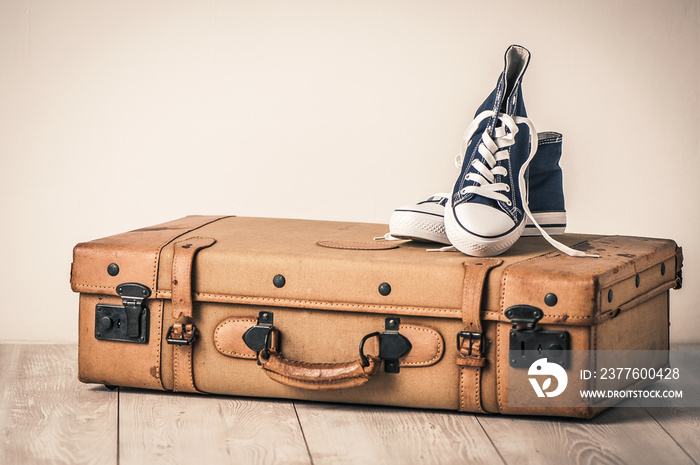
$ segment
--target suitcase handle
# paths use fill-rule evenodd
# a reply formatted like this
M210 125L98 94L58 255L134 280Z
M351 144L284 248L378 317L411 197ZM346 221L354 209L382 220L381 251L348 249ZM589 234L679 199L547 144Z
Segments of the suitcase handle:
M285 358L275 350L260 351L258 359L263 370L271 379L287 386L311 390L334 390L351 388L360 386L368 382L371 376L377 373L381 365L381 359L365 356L368 363L364 366L362 358L351 362L337 363L313 363L290 360Z
M245 344L257 354L258 363L272 380L291 387L313 390L330 390L345 389L360 386L368 382L370 377L378 372L382 362L385 361L385 372L392 373L399 373L399 359L408 353L412 347L410 341L399 333L400 317L386 317L385 322L385 333L374 332L364 336L359 345L359 359L351 362L335 363L314 363L290 360L281 355L273 341L278 341L278 329L274 327L274 314L269 311L261 311L258 318L258 324L246 330L242 338ZM379 357L367 356L364 351L366 341L373 338L378 338Z

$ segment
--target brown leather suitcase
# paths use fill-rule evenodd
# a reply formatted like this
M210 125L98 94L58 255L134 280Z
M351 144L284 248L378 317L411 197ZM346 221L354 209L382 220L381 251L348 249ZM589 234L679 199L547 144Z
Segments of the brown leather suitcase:
M601 258L573 258L559 253L538 237L521 238L506 254L495 258L473 258L457 252L427 253L425 243L371 240L387 232L387 225L282 219L194 216L76 245L71 272L72 290L80 293L79 340L79 377L82 382L150 389L483 412L591 417L605 406L569 403L541 406L535 402L513 403L514 396L534 392L527 376L533 357L517 358L527 350L567 369L569 392L591 387L595 381L575 375L594 368L595 358L571 359L575 351L646 350L663 355L653 360L657 369L668 364L669 332L669 289L680 287L682 253L673 240L566 234L559 239L574 248L595 251ZM640 387L654 380L618 381L620 388Z

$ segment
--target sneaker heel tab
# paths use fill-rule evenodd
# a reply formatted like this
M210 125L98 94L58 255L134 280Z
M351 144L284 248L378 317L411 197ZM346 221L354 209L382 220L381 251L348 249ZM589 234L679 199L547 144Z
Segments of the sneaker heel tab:
M505 57L506 64L512 61L516 62L519 61L524 63L525 67L529 62L531 55L530 51L524 47L519 45L512 45L506 50Z
M538 133L538 137L540 142L540 144L553 143L561 142L563 139L563 134L553 131L544 131Z
M506 88L506 96L509 96L515 86L520 83L529 64L530 58L530 52L522 46L512 45L507 49L505 56L505 66L503 74L505 77L507 87Z

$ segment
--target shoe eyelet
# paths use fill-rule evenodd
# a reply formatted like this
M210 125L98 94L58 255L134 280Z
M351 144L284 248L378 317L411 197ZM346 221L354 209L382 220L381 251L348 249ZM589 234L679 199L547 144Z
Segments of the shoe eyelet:
M510 207L511 205L512 207L512 203L509 199L507 202L506 200L506 205Z
M510 192L511 190L509 185L506 185L505 192Z
M468 189L464 188L460 190L460 194L463 195L467 194L466 193L466 190Z

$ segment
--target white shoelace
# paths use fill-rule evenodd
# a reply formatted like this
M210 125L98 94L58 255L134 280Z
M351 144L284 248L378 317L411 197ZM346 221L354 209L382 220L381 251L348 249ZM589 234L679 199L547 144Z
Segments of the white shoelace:
M518 175L518 183L520 191L521 200L525 213L547 241L558 250L570 256L599 258L599 255L589 254L571 248L553 239L536 221L530 210L528 202L527 184L525 180L525 174L530 163L537 152L538 140L537 132L528 118L516 116L514 117L500 112L497 116L502 125L494 130L495 142L487 132L483 133L481 142L477 150L487 164L478 159L473 159L472 166L478 171L468 173L467 180L476 184L464 187L459 191L463 195L471 193L498 201L502 201L511 206L512 202L503 192L511 192L508 184L494 182L496 175L505 176L509 174L504 166L497 166L498 161L509 159L508 147L515 143L515 136L518 131L517 124L526 124L530 132L530 152ZM466 129L463 137L462 148L455 160L457 167L461 169L468 144L482 121L497 114L493 111L488 110L479 114Z
M393 236L392 236L390 232L386 232L384 236L374 237L373 240L378 241L382 240L391 241L399 241L404 239L397 238Z
M426 249L426 252L457 252L458 250L453 246L445 246L445 247L430 249Z

